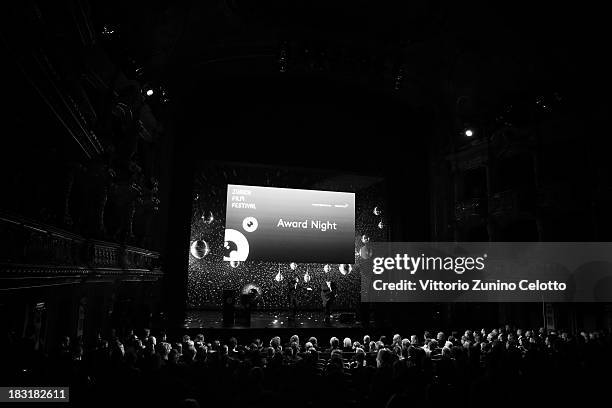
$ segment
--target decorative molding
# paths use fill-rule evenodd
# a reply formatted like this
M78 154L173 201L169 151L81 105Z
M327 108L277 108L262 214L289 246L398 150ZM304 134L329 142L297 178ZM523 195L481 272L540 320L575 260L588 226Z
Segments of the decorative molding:
M160 279L163 275L160 265L159 253L140 248L97 240L88 240L79 235L17 216L0 213L0 233L8 243L0 248L0 291L22 288L46 286L62 284L76 284L95 281L140 280L147 281Z

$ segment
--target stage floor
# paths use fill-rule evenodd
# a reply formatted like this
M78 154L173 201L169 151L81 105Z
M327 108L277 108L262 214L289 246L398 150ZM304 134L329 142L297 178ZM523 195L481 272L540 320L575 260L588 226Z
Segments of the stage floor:
M286 311L282 312L268 311L256 311L251 313L250 326L243 322L237 319L234 325L228 326L223 325L222 311L209 311L191 310L186 312L184 327L190 329L200 328L205 329L232 328L233 329L272 329L295 328L307 329L316 328L356 328L361 327L361 324L353 319L350 319L341 321L340 317L343 313L337 312L332 314L330 321L326 323L321 312L298 312L295 319L290 319L290 313Z

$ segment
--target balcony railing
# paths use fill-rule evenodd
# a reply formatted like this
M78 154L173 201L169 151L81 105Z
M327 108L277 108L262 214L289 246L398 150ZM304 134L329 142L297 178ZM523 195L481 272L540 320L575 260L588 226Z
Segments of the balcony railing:
M13 215L0 213L0 234L3 244L0 248L0 290L30 286L32 282L46 282L46 284L56 284L58 279L65 283L80 283L89 276L95 276L96 280L105 279L115 279L122 276L149 280L158 278L162 275L159 253L122 244L87 239L77 234Z
M460 201L455 204L455 217L456 221L461 222L466 222L470 220L475 218L480 219L486 215L486 204L483 198L473 198L461 201Z

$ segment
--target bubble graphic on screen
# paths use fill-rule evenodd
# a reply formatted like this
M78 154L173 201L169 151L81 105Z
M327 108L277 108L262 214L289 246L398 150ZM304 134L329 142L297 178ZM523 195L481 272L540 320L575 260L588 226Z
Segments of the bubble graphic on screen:
M372 257L373 251L371 247L366 245L362 246L359 251L359 256L363 259L368 259Z
M190 252L193 257L197 259L202 259L211 251L207 242L203 240L195 240L197 241L193 241L190 247Z
M248 283L242 288L241 293L244 294L252 294L254 289L257 293L262 293L262 291L260 287L254 283Z
M296 264L298 263L292 262L290 265L290 269L292 270L296 270L298 265Z
M373 213L374 215L379 216L382 214L382 210L377 206L375 208L374 206Z
M383 221L380 221L378 224L378 228L380 229L384 229L385 225Z
M346 275L352 272L352 266L349 264L340 264L339 266L339 270L342 275Z
M231 260L233 261L230 261L230 266L233 268L237 268L240 264L240 262L235 260Z
M225 240L224 245L224 261L230 261L234 260L239 261L244 261L247 259L249 252L249 245L248 241L244 235L240 232L236 230L232 229L225 229L225 233L224 236Z
M230 183L239 182L248 185L288 188L316 185L320 178L320 174L302 173L277 168L239 167L234 163L221 165L217 163L203 168L194 179L194 189L191 196L191 239L182 245L189 244L188 262L187 304L191 307L202 307L219 302L225 289L236 289L243 294L258 285L260 296L265 297L265 304L261 304L262 309L279 310L287 307L285 284L297 276L303 291L300 301L306 309L320 308L320 297L318 291L322 280L338 279L338 294L335 307L348 310L359 302L360 264L367 264L375 255L367 261L360 257L360 250L365 244L361 240L363 233L370 237L369 245L385 239L385 233L390 227L387 223L384 185L377 183L356 195L354 211L348 214L355 217L355 223L347 237L343 251L348 251L348 258L317 258L310 248L299 246L295 257L286 251L280 251L282 257L265 257L258 252L264 243L262 227L267 226L263 212L237 211L232 222L227 223L228 187ZM201 259L193 257L190 245L196 240L206 240L210 252ZM344 191L359 191L361 180L354 185L351 177L349 181L327 186L325 190ZM259 222L257 231L249 232L241 225L246 216L256 216ZM320 234L321 238L339 241L339 234L331 230ZM293 217L299 220L308 218L335 221L329 217L315 217L306 212ZM225 229L234 229L242 234L247 240L225 234ZM344 266L346 275L339 274L339 267L342 262L353 267ZM316 199L309 193L312 203L328 203ZM242 243L248 244L249 252L241 251ZM299 235L292 229L287 229L287 235ZM306 271L310 277L308 284L303 281ZM377 226L383 220L386 228L380 230ZM238 261L233 268L228 262L233 260ZM331 211L340 213L342 209L333 208ZM273 212L274 217L286 214ZM350 253L351 248L355 256L351 260ZM291 269L290 263L295 263L295 269ZM235 168L238 177L232 176ZM263 205L263 201L258 199L257 204ZM249 204L253 197L245 199ZM331 252L326 246L325 251ZM301 259L302 254L308 255Z
M370 237L366 234L363 234L361 238L361 240L364 244L369 242L370 241Z
M214 220L214 216L212 212L213 211L206 211L201 217L202 221L206 224L211 224Z

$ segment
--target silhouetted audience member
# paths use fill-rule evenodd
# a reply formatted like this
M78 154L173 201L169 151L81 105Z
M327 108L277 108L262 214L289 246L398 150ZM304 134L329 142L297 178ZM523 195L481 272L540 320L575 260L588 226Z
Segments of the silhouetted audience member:
M501 406L586 404L608 389L606 371L611 361L610 334L598 331L572 333L565 331L517 329L509 325L493 329L454 331L448 336L445 331L436 331L435 340L427 330L421 339L414 334L409 337L394 334L389 344L384 334L375 343L368 334L359 340L346 336L329 338L329 348L320 352L317 338L312 336L302 345L296 334L285 343L276 335L266 344L259 338L253 340L236 335L226 342L216 339L206 343L204 334L184 335L172 343L166 334L145 329L141 339L131 329L122 337L114 329L107 340L98 335L92 345L64 336L50 356L33 359L27 356L28 343L21 343L13 349L22 351L6 367L19 375L20 383L70 385L71 396L78 405L98 407L118 405L171 406L197 407L202 406L252 407L311 406L395 407L400 406L486 406L499 397Z

